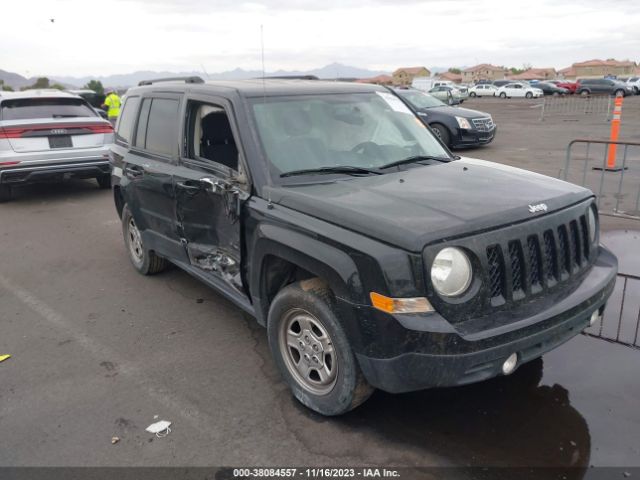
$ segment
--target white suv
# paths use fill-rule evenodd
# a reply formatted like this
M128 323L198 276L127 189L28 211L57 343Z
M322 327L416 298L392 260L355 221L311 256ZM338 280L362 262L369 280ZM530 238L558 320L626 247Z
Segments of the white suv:
M634 94L636 95L640 94L640 77L638 76L633 76L628 79L626 83L627 83L630 88L632 89Z
M10 200L13 186L41 181L62 180L70 177L85 178L96 178L100 188L110 188L109 146L113 143L113 129L110 123L102 118L82 97L57 90L29 90L22 92L0 92L0 201Z

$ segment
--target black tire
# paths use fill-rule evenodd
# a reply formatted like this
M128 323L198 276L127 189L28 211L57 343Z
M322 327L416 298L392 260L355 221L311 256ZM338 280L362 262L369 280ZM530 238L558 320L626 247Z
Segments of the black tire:
M507 98L507 94L505 92L501 92L499 96L500 98L505 99Z
M624 97L626 94L625 90L619 89L614 92L614 96L620 96Z
M444 125L437 123L431 124L431 128L434 133L445 145L450 146L450 134L448 129Z
M328 416L341 415L355 408L368 399L374 390L367 382L361 371L341 323L334 295L325 282L318 278L314 278L285 286L276 296L270 306L267 326L269 345L276 364L283 378L298 401L315 412ZM333 361L332 366L336 371L332 384L323 386L327 391L320 394L310 390L309 383L302 380L291 362L296 350L299 358L299 363L304 361L298 347L290 347L282 339L282 335L287 336L290 327L287 325L295 315L301 315L319 322L328 335L327 344L332 346ZM304 331L300 328L300 337L301 345ZM303 348L309 350L311 345L304 344ZM327 363L323 350L322 362Z
M0 203L10 201L12 197L12 191L11 186L7 185L0 185Z
M152 251L147 249L142 242L139 230L137 231L139 248L135 250L140 252L137 256L132 245L135 242L132 237L136 235L132 228L138 229L134 219L126 203L121 214L122 222L123 236L129 257L135 269L142 275L150 275L158 273L164 270L167 265L166 259L158 256Z
M475 97L478 95L474 92L470 92L469 96L471 97Z
M109 174L105 174L107 175L103 175L96 177L96 180L98 184L100 189L110 189L111 187L111 175Z
M583 89L578 92L580 95L584 97L584 96L588 96L590 93L590 91L585 89Z
M531 99L533 96L532 92L527 92L525 95L525 96L527 99Z
M633 89L635 95L639 95L640 93L640 89L636 86L634 86Z

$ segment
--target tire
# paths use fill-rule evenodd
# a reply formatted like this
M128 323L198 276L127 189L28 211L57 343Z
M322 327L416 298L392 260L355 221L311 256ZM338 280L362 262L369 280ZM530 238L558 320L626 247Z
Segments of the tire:
M443 125L438 123L434 123L431 128L433 132L445 145L450 146L450 134L448 129Z
M531 92L527 92L525 95L525 96L527 99L531 99L533 97L533 93Z
M624 97L626 94L625 90L619 89L614 92L614 96L620 96Z
M580 95L584 97L589 95L590 92L587 90L582 90L578 92Z
M269 345L276 364L283 378L298 401L315 412L328 416L341 415L355 408L368 399L374 390L367 382L361 371L342 326L333 293L321 279L314 278L285 286L276 296L270 306L267 326ZM322 368L313 368L318 364Z
M166 259L158 256L152 251L145 248L142 242L142 238L132 215L126 203L122 212L122 223L123 235L125 243L131 262L136 270L143 275L150 275L158 273L164 270L167 265Z
M636 86L634 86L633 89L635 95L639 95L640 93L640 89Z
M11 200L12 196L12 191L11 186L7 185L0 185L0 203L7 202Z
M503 93L500 93L499 97L503 99L506 99L507 96L505 92L501 92Z
M471 97L475 97L478 95L474 92L470 92L469 96Z
M110 189L111 187L111 175L109 174L105 174L107 175L103 175L96 177L96 180L98 184L100 189Z

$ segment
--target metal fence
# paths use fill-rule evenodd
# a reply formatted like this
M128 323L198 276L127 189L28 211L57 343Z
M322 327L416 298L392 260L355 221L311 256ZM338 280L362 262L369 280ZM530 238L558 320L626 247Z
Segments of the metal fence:
M606 340L630 347L640 349L640 277L626 274L618 274L618 278L613 292L601 321L586 329L583 333L589 336Z
M607 95L591 95L587 96L579 95L572 95L570 96L545 96L541 105L541 110L540 121L552 116L570 116L574 117L589 116L601 117L604 122L610 119L614 97Z
M564 167L560 172L560 178L589 188L596 194L598 207L601 214L640 220L640 143L604 140L577 139L570 142L567 148ZM617 160L614 168L608 168L607 163L610 145L617 145Z

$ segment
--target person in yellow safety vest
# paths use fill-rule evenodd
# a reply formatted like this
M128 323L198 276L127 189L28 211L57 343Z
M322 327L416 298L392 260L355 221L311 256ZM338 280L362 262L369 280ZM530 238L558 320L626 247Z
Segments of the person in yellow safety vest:
M114 126L120 113L121 99L113 89L109 89L105 91L107 95L102 106L103 109L107 110L107 115L109 120Z

